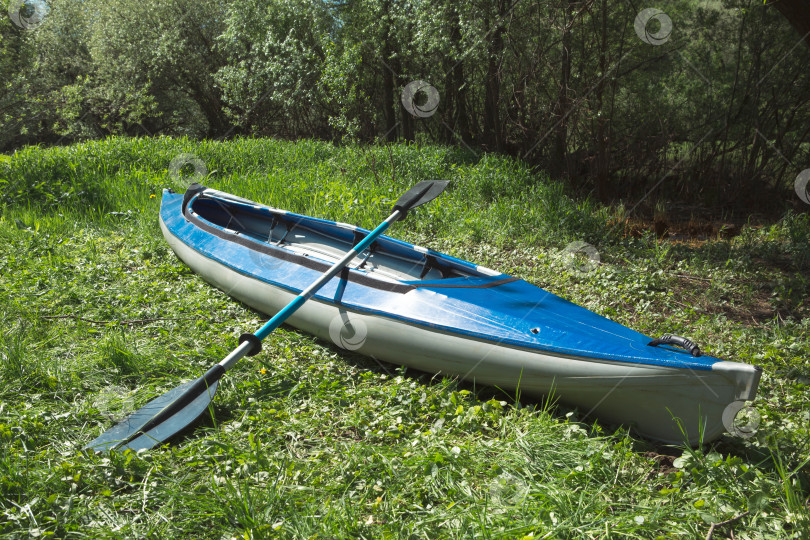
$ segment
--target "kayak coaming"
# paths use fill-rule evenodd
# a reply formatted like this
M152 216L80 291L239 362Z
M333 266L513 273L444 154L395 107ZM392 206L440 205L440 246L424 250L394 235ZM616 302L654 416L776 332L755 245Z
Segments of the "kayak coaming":
M709 442L724 433L722 414L732 404L737 407L755 396L760 371L752 366L706 357L695 359L678 349L635 347L648 354L651 350L665 360L637 362L621 357L572 354L539 345L522 337L538 326L524 320L520 331L499 321L485 320L490 327L499 329L503 335L492 335L437 323L435 313L430 317L406 317L401 314L420 313L418 306L458 306L446 293L458 293L459 281L475 285L464 289L468 302L486 296L485 290L501 296L511 286L516 299L541 290L545 298L562 299L513 277L508 283L482 288L510 277L454 258L385 237L385 241L457 263L475 276L413 282L377 279L379 288L368 289L368 275L364 284L349 279L359 270L345 270L288 319L287 324L380 360L512 391L519 386L521 394L559 396L561 401L576 405L591 415L633 427L643 436L675 444L686 440L673 416L679 417L688 442L696 445L701 439ZM316 268L309 269L256 252L250 246L254 239L233 241L241 235L190 213L183 215L180 195L164 191L159 225L174 252L199 275L231 296L264 313L275 314L301 291L291 282L306 282L322 273ZM336 223L285 212L242 199L235 201L208 189L205 196L224 199L268 212L334 228ZM348 326L365 330L365 338L355 346L336 340L329 330L337 318ZM474 304L461 318L477 323L486 318ZM343 224L345 231L365 233L361 228ZM291 270L298 274L290 281Z

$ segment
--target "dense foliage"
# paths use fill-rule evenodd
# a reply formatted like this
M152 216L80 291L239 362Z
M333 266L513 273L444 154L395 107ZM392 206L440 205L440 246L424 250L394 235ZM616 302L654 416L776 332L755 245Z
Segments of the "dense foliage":
M27 0L20 15L0 20L0 149L10 150L26 143L62 143L114 134L160 134L226 138L237 134L367 141L400 139L460 144L472 152L501 151L520 157L605 198L620 196L645 205L653 198L686 201L693 212L703 207L758 207L791 189L796 175L810 163L810 50L776 10L753 0L671 1L661 13L607 0L500 1L416 1L262 0Z

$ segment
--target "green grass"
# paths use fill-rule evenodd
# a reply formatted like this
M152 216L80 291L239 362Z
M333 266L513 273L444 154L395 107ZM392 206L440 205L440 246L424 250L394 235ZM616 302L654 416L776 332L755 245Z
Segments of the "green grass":
M62 148L27 148L0 162L0 325L0 537L309 538L638 538L705 537L711 524L746 515L714 531L714 538L800 538L808 534L810 427L810 320L808 316L810 225L807 214L791 214L768 228L745 227L739 237L692 245L624 238L614 226L620 212L568 198L560 185L532 174L520 162L490 155L475 159L459 150L440 147L335 147L325 143L242 140L227 143L117 138ZM614 427L580 419L580 411L464 385L359 357L284 327L269 337L262 355L241 361L223 381L210 418L183 440L159 451L98 456L82 453L80 448L135 407L201 372L229 352L242 332L255 330L265 318L210 287L175 258L161 237L156 221L161 188L184 183L168 174L170 161L180 153L195 153L206 165L211 186L288 209L371 227L386 216L391 203L411 184L430 177L452 179L452 190L396 227L391 234L521 277L645 333L685 333L714 355L764 366L765 373L755 406L762 420L755 438L728 437L697 450L656 445ZM600 251L601 265L585 275L571 274L559 252L575 239L592 243Z

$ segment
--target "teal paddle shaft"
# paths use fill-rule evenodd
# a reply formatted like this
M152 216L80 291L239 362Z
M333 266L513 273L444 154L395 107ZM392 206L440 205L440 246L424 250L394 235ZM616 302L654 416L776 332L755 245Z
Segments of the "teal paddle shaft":
M389 228L391 224L399 218L401 212L397 209L394 213L348 252L344 256L341 260L335 263L330 270L299 294L297 298L277 314L261 328L253 334L262 341L275 330L307 300L313 295L355 257L367 248Z
M349 251L324 274L303 291L292 301L253 334L259 341L263 340L281 325L310 298L345 267L349 262L368 247L391 226L390 225L402 217L402 211L397 209L389 217ZM218 364L226 371L239 360L252 352L255 341L245 341Z

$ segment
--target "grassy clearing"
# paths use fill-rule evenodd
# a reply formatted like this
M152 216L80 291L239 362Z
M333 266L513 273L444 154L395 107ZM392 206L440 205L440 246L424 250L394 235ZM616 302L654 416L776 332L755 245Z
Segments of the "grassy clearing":
M711 523L743 516L715 531L714 536L800 538L809 533L810 449L808 274L810 267L810 219L792 214L768 228L745 227L739 237L693 245L625 238L611 224L623 218L615 211L567 198L559 186L532 175L518 162L489 155L477 160L457 150L437 147L337 148L324 143L253 140L218 143L163 139L113 139L58 149L28 148L0 162L0 325L0 537L36 536L261 538L266 537L477 538L705 537ZM683 333L715 355L764 366L765 373L756 405L762 423L754 439L730 437L698 450L658 446L592 420L580 421L580 412L472 387L364 359L283 327L270 337L262 355L242 362L225 378L210 419L181 443L143 454L84 455L79 449L114 421L152 397L201 372L229 351L240 333L256 329L264 318L206 285L175 258L161 238L156 219L160 189L185 182L168 174L170 161L182 153L193 153L205 163L210 186L300 212L370 226L384 218L392 201L412 183L427 178L453 179L453 190L392 230L393 235L514 274L648 334ZM599 249L602 264L582 277L568 272L559 251L575 239L589 242Z

